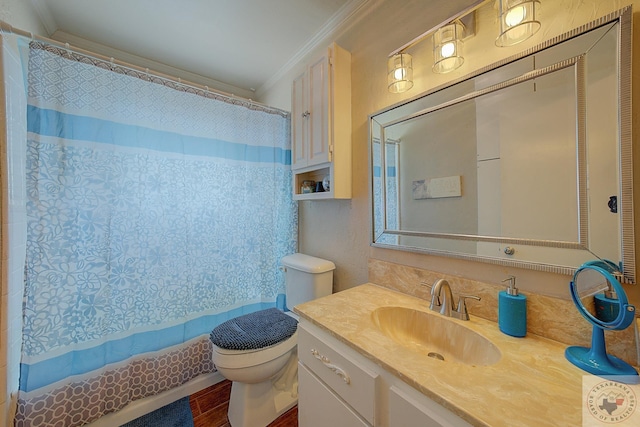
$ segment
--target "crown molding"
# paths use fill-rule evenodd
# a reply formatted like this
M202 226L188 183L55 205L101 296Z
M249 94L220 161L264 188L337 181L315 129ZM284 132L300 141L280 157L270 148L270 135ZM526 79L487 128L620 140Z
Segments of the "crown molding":
M307 41L303 47L294 54L281 68L256 90L256 95L258 99L269 89L272 87L302 60L306 56L312 52L329 37L334 37L344 29L349 27L361 16L367 13L375 7L378 1L374 0L351 0L340 8L311 39Z

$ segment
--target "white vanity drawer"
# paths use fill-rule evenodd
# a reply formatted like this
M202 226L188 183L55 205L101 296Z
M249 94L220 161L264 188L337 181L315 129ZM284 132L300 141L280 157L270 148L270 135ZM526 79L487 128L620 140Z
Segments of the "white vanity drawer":
M389 427L413 427L418 426L441 427L472 427L471 425L456 415L415 390L404 384L397 384L391 386L389 390Z
M300 362L306 366L367 421L374 426L375 412L377 373L370 371L359 365L353 359L329 346L318 336L305 328L305 324L301 323L298 328L298 354ZM300 394L305 392L301 389ZM349 348L345 345L345 349Z
M298 407L298 421L300 426L307 427L370 427L352 408L348 406L321 381L309 371L307 367L303 364L299 364L299 387L305 391L299 394Z

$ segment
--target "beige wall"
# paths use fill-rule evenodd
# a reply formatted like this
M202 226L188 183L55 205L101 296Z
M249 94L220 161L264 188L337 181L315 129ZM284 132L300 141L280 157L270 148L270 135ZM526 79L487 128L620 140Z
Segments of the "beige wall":
M386 88L386 60L389 53L463 8L470 1L456 0L449 1L443 6L427 7L425 1L382 0L373 2L374 7L353 26L332 38L352 53L353 198L349 201L299 201L300 212L299 251L333 260L337 264L335 290L342 290L368 281L367 260L373 258L459 276L497 285L507 275L517 275L519 285L525 292L533 290L542 294L568 298L568 276L523 270L480 263L370 247L370 206L368 185L367 116L385 107L416 96L422 92L490 64L503 57L507 57L630 4L635 7L634 19L638 20L640 0L541 0L540 18L543 28L530 40L510 48L497 48L494 44L496 19L492 1L478 12L476 35L465 43L465 64L458 70L446 75L436 75L431 72L431 42L426 40L412 48L415 86L409 91L401 94L390 94ZM289 110L291 76L287 76L262 97L262 101ZM640 286L628 286L628 291L637 305L640 306ZM640 77L634 86L634 105L640 106L639 91ZM634 44L634 65L640 65L640 44ZM640 196L636 194L636 218L640 209ZM639 40L638 25L634 25L635 40ZM638 138L638 125L634 123L634 139ZM640 157L636 149L636 164Z
M0 0L0 20L4 21L17 28L22 30L31 32L36 35L44 36L48 36L46 31L35 10L32 5L31 1L21 0Z

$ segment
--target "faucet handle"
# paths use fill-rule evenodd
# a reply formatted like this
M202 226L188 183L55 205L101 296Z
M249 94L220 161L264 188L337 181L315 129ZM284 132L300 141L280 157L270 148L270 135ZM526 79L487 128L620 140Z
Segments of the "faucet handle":
M439 295L434 294L433 291L434 286L423 281L424 282L420 282L420 284L429 288L430 290L431 295L430 306L430 310L439 312L441 308L441 304L440 300Z
M482 299L478 296L470 295L460 295L456 310L455 311L455 315L458 319L465 320L469 320L469 316L465 300L469 298L479 301Z

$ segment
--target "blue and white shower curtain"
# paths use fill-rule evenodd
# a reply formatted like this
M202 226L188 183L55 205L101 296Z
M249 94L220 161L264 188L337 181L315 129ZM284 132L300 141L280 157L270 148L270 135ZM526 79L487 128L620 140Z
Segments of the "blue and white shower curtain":
M399 220L400 216L399 191L399 153L400 141L388 139L382 145L379 138L374 138L372 145L371 157L373 174L372 188L373 206L373 224L374 242L382 244L398 244L398 235L384 234L385 230L398 230L400 226Z
M297 208L292 198L290 160L290 125L287 113L234 104L209 92L198 90L40 43L31 42L28 63L28 151L27 156L28 234L25 288L23 344L17 426L80 425L123 407L131 401L175 387L201 374L213 371L208 333L216 325L233 316L281 304L285 281L279 267L280 258L296 250Z

